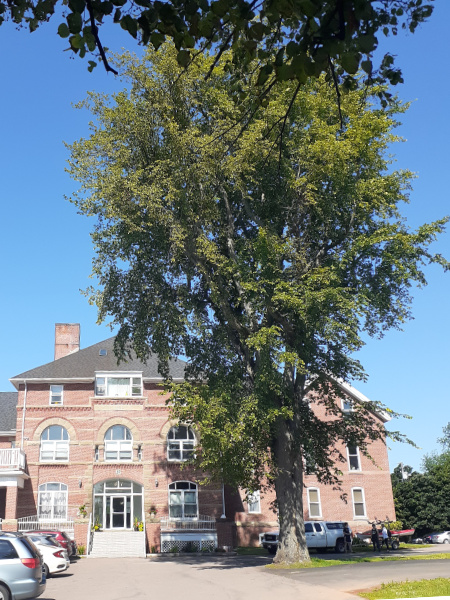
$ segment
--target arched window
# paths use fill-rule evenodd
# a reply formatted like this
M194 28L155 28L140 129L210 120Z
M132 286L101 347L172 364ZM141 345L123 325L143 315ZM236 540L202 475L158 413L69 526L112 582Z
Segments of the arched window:
M197 485L194 483L186 481L180 481L169 484L169 517L172 519L192 519L198 517L198 496Z
M67 519L68 489L67 485L60 483L52 482L40 485L38 489L38 515L40 519L48 520L55 519Z
M167 437L167 452L168 460L173 461L185 461L194 457L195 436L190 426L180 425L171 428Z
M106 461L132 461L133 448L132 445L133 444L131 432L128 428L122 425L114 425L107 430L104 440L105 445L104 456Z
M44 462L65 461L69 461L69 436L67 430L63 427L59 425L51 425L44 430L41 435L40 450L40 461Z

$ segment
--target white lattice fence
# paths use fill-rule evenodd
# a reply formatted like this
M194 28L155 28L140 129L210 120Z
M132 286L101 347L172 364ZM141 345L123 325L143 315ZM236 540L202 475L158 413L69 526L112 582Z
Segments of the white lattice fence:
M166 540L162 542L161 552L165 553L192 552L214 552L215 544L214 540Z

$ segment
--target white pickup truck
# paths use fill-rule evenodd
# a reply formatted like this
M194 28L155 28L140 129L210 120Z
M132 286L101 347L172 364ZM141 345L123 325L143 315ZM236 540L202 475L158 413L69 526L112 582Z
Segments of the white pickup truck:
M307 547L313 549L332 549L342 554L345 550L343 530L344 526L344 522L312 521L305 521L305 531ZM279 531L273 531L262 534L260 542L262 546L272 554L275 554L278 546L278 541Z

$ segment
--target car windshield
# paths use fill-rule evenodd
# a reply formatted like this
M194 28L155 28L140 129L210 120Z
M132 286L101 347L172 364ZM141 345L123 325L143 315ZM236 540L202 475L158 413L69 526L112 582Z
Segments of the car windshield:
M55 538L50 537L36 536L32 536L31 539L34 542L38 544L52 546L57 545L57 540L56 542Z

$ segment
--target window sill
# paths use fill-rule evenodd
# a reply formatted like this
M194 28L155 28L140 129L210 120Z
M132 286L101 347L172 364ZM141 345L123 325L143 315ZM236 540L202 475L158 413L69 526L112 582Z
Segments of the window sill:
M121 396L99 396L95 395L97 396L93 396L94 400L145 400L146 397L141 395L131 396L127 395Z

